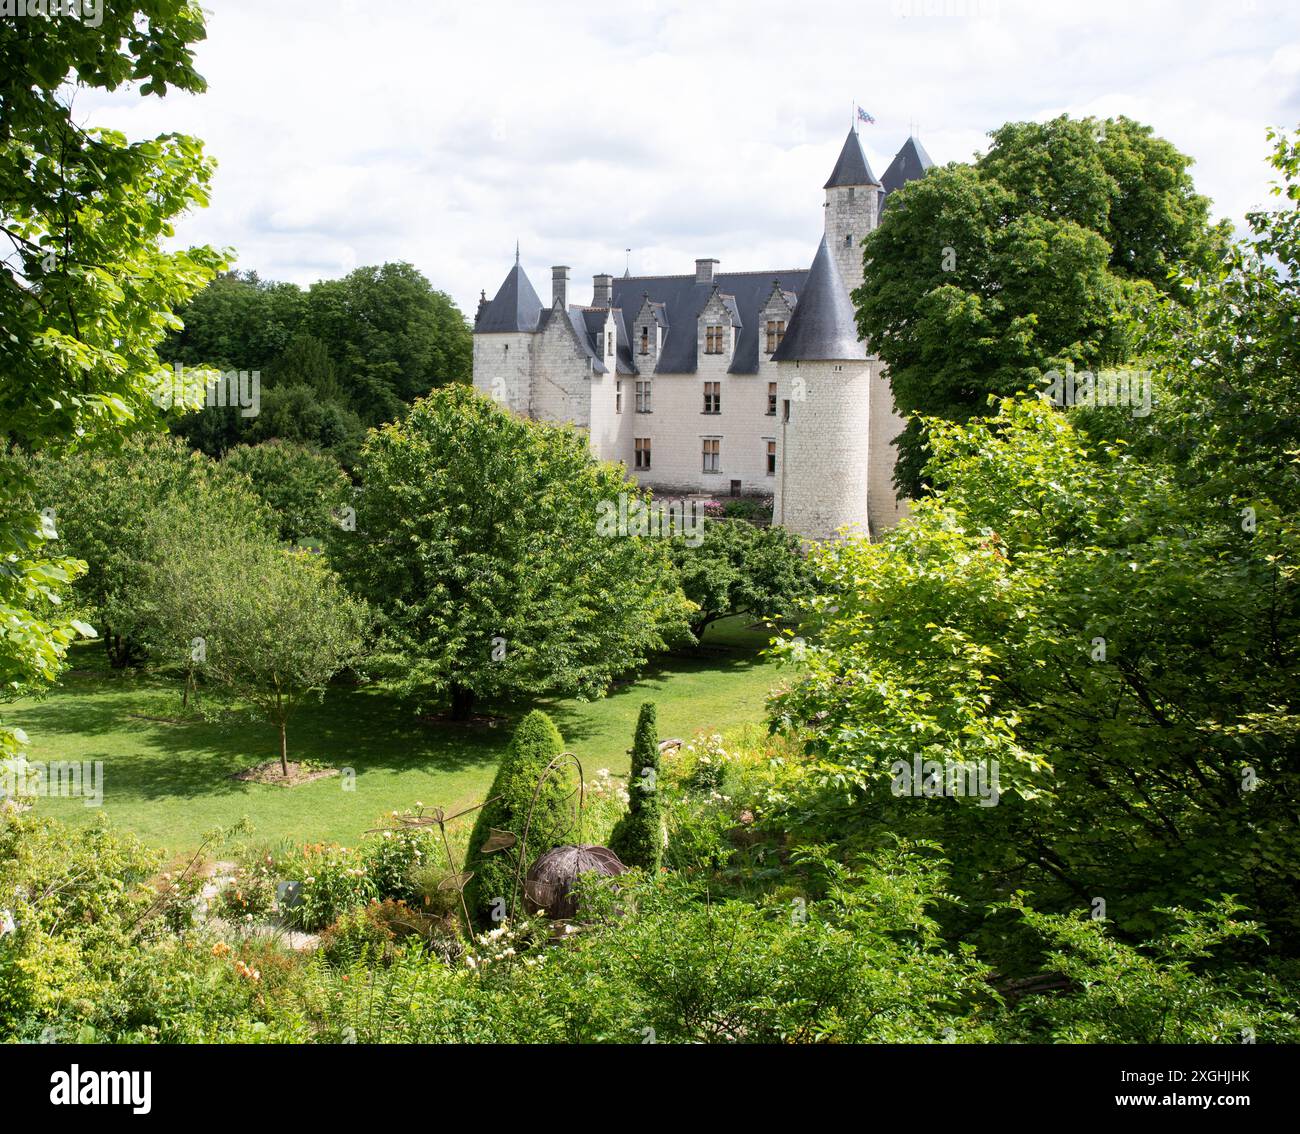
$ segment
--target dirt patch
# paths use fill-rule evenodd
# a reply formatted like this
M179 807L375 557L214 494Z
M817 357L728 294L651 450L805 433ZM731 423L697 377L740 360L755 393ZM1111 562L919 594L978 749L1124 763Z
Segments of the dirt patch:
M291 787L338 775L340 771L336 768L322 768L295 762L288 762L288 776L284 775L279 760L272 760L233 774L231 778L243 782L250 782L278 786Z

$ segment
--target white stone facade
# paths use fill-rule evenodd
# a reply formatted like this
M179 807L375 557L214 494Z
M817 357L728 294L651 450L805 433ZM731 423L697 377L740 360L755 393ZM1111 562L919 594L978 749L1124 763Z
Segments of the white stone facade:
M893 488L894 439L902 429L882 364L857 343L850 312L848 358L807 357L774 361L771 351L794 321L808 270L720 273L714 260L702 259L692 276L595 278L591 306L569 304L567 267L553 269L552 304L544 308L518 263L495 299L481 302L474 336L474 387L517 413L542 421L570 422L588 431L593 452L601 459L622 462L637 482L664 493L773 496L775 522L811 539L827 539L844 529L873 536L896 524L907 509ZM852 133L826 191L825 243L834 260L836 286L849 293L863 281L861 240L878 222L885 192L871 174Z

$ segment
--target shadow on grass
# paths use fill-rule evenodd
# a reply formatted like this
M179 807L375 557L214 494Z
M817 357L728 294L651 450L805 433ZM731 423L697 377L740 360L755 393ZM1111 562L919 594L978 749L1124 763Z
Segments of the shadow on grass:
M179 684L172 679L108 668L101 650L87 646L73 651L74 669L46 699L25 704L17 715L28 732L43 739L44 759L104 760L115 798L149 801L247 795L271 789L230 779L233 774L279 756L276 728L237 710L206 719L192 715L169 724L168 720L182 715ZM332 686L320 700L307 699L288 723L289 758L356 770L358 777L368 770L454 772L495 766L519 718L536 706L550 713L570 745L577 748L610 731L610 714L565 697L485 706L485 710L503 718L498 726L427 723L418 720L419 706L372 687ZM764 664L758 653L767 635L748 629L743 619L710 627L703 649L661 656L611 690L609 701L627 700L614 711L620 736L625 726L630 744L631 723L642 700L724 696L730 678Z

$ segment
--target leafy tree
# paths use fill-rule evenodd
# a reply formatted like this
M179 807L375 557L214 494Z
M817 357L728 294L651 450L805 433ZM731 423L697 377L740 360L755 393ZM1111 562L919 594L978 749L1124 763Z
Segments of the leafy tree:
M1182 301L1190 294L1170 275L1179 264L1211 264L1225 247L1225 227L1209 225L1209 202L1193 190L1188 159L1145 127L1124 118L1101 121L1061 117L1048 123L1011 123L994 132L991 150L973 164L937 168L892 194L880 226L865 239L866 280L854 295L861 330L888 365L895 403L904 415L938 416L957 422L986 411L989 399L1037 387L1050 369L1111 367L1126 360L1136 346L1128 324L1131 312L1154 306L1162 292ZM901 436L896 480L909 494L919 492L927 452L923 427L913 418Z
M351 485L335 459L296 443L274 440L255 446L240 446L230 452L222 462L226 467L245 476L258 496L277 516L279 539L290 543L320 537L335 520L333 513L351 499Z
M510 741L471 834L465 868L472 874L464 893L470 914L486 924L515 912L520 898L516 891L516 874L521 882L532 860L563 842L572 822L571 797L576 788L575 777L567 766L541 783L550 762L564 751L563 738L549 717L536 709L524 717ZM494 831L510 833L518 840L514 846L484 853ZM521 850L529 859L520 865ZM526 847L522 844L528 823Z
M329 554L353 592L366 599L379 614L379 641L371 665L400 692L450 701L453 717L465 718L478 698L538 694L601 695L614 677L643 663L649 654L684 633L688 604L679 591L666 548L658 540L601 535L602 506L636 490L619 467L594 461L582 433L517 418L464 386L451 386L419 401L405 420L372 433L360 460L356 531L331 531Z
M782 527L759 527L743 520L705 519L702 542L693 548L682 537L672 541L672 553L684 594L699 607L691 616L691 630L697 640L701 640L707 627L715 621L735 613L770 618L779 617L810 589L812 576L803 557L798 538Z
M164 435L145 435L124 441L115 452L79 451L68 456L41 456L32 463L32 501L37 509L51 509L58 535L58 548L90 565L85 577L77 583L76 592L84 617L97 622L111 662L116 669L143 658L139 621L149 598L140 565L150 557L151 519L160 510L184 516L198 526L209 513L217 523L274 532L274 518L242 473L191 451L178 439Z
M0 689L6 697L38 687L55 677L69 642L92 631L59 612L60 592L81 568L73 559L49 553L50 526L25 503L31 488L12 452L92 443L130 425L156 420L157 344L175 321L172 313L223 266L223 256L209 248L163 251L174 218L191 206L204 204L212 166L195 139L173 134L135 143L113 130L82 130L72 117L65 84L110 91L135 81L143 95L164 94L170 87L198 93L205 84L193 68L190 45L204 35L202 13L184 0L108 5L97 28L78 20L0 20L0 234L9 249L0 259L0 435L0 561ZM0 727L0 754L15 751L19 734Z
M351 468L356 464L366 431L358 417L339 402L320 399L312 386L300 384L278 385L263 391L259 415L249 420L242 433L243 443L252 444L279 439L300 445L310 446L330 454L345 468Z
M1208 270L1188 270L1171 289L1196 296L1188 305L1172 294L1145 315L1136 340L1157 380L1149 417L1116 406L1059 411L1035 398L1005 399L993 419L957 424L930 419L934 480L943 490L880 544L828 547L814 556L827 591L805 610L806 676L774 703L779 724L803 731L819 760L821 827L862 839L901 827L939 838L959 867L960 890L989 899L1009 888L1027 890L1040 909L1076 908L1102 896L1122 933L1147 935L1162 924L1161 907L1195 907L1223 893L1235 894L1268 933L1272 947L1293 955L1300 946L1300 784L1297 656L1300 652L1300 434L1293 410L1300 393L1295 325L1300 319L1300 149L1294 137L1274 136L1282 208L1250 215L1251 236ZM892 792L893 767L920 754L935 761L997 759L1003 798L994 808L959 800L899 800Z
M259 715L278 729L281 770L287 776L287 725L295 710L310 695L322 692L331 677L360 658L366 617L364 606L348 595L324 563L310 553L279 548L271 538L242 525L210 524L196 526L191 517L169 513L156 518L151 558L142 565L150 601L146 636L165 658L195 663L204 674L251 704Z
M627 814L620 819L610 836L610 847L625 865L642 868L657 875L663 852L664 829L658 794L659 753L655 704L646 701L641 707L636 728L629 779L629 805Z
M219 368L265 372L290 348L302 326L306 308L306 295L296 284L262 280L256 272L229 272L221 274L178 313L184 324L168 339L162 352L167 361L193 366L213 365Z
M348 406L367 426L398 419L413 400L446 383L469 381L472 369L472 337L465 319L447 294L433 290L424 276L408 263L390 263L377 267L361 267L340 280L320 281L308 291L306 328L328 348L346 392Z

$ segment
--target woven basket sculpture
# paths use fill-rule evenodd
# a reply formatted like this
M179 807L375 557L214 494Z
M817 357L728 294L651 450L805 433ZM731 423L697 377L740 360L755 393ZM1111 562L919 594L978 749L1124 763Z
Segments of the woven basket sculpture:
M614 853L606 847L597 845L561 845L541 855L527 872L524 888L525 905L531 914L544 910L551 919L570 919L577 915L577 896L574 891L578 876L589 871L613 877L625 873L627 869Z

